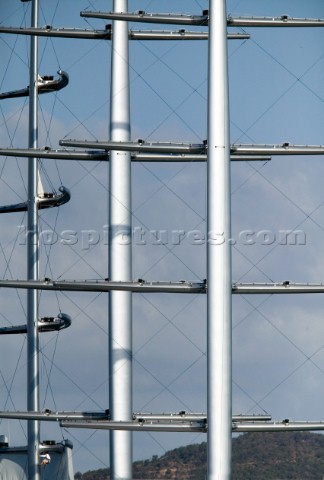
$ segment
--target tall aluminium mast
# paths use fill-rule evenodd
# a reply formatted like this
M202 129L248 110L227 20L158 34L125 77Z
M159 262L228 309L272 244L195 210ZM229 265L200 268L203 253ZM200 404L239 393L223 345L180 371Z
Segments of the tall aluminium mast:
M207 171L207 229L210 240L207 247L207 276L208 280L207 301L207 375L208 457L208 480L231 479L232 395L232 354L231 349L232 337L231 296L232 292L231 279L230 210L230 156L228 90L226 22L226 1L210 2L208 83L208 148Z
M39 411L39 403L38 338L38 294L37 290L29 290L27 293L27 372L28 392L27 407L28 411ZM38 167L38 158L30 158L28 161L28 189L27 238L27 278L31 280L38 280L38 264L39 252L37 199ZM29 148L34 149L38 147L38 91L37 87L38 69L38 37L32 35L30 44L29 117ZM28 420L28 478L31 480L38 480L40 477L39 462L39 422L36 420ZM38 25L38 0L32 0L31 26L36 28Z
M121 421L130 421L132 417L132 293L124 291L115 291L110 293L109 302L109 405L112 420ZM113 151L110 159L109 192L109 279L115 281L132 281L131 231L131 152L119 151ZM129 81L128 38L128 22L114 21L112 37L111 84L110 138L114 141L130 141L130 104ZM112 479L132 479L132 433L128 431L110 431L110 470ZM128 12L128 0L114 0L113 7L115 12Z

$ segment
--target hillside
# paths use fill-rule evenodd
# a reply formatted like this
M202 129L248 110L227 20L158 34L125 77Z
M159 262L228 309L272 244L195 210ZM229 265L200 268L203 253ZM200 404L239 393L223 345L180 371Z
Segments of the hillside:
M249 433L233 439L233 480L282 480L324 480L324 436L318 434L308 433L282 432L284 433ZM177 448L167 452L162 457L154 456L149 460L134 462L133 479L151 479L204 480L206 472L206 443ZM76 480L109 480L109 470L102 469L74 475Z

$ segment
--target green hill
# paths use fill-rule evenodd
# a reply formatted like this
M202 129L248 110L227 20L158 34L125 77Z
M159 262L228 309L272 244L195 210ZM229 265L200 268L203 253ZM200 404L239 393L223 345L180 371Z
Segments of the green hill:
M324 480L324 436L312 433L290 432L277 433L253 433L245 434L233 439L233 480L286 480L290 479L299 480ZM206 473L206 443L202 443L178 448L167 452L160 457L154 456L149 460L133 462L133 479L151 479L204 480ZM106 480L110 479L108 468L94 471L90 471L83 474L77 473L74 479L81 480Z

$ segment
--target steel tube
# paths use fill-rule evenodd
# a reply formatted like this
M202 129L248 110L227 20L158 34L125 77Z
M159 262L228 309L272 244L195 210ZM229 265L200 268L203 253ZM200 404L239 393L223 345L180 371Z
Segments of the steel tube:
M23 412L19 411L13 412L5 412L0 412L0 418L13 419L27 420L31 419L43 421L50 421L73 420L101 420L108 419L106 412L41 412Z
M0 280L0 287L9 288L17 288L41 290L72 291L105 292L117 291L124 292L161 293L187 293L191 294L202 293L206 293L206 284L197 282L154 282L110 281L63 281L53 281L47 279L38 281L28 280Z
M231 263L230 230L230 156L228 90L227 46L226 31L226 0L210 1L208 76L208 140L207 179L207 229L210 241L207 246L207 280L208 284L207 297L207 407L208 425L207 448L207 480L229 480L231 476L232 399L231 336L232 327L231 318Z
M148 31L130 30L129 35L131 40L182 40L186 41L191 40L208 40L208 31L202 32L187 31L183 30L177 31L156 31L152 30ZM227 38L230 40L235 40L233 39L242 40L249 39L251 35L244 33L227 33Z
M0 27L0 33L16 34L23 35L31 35L49 37L73 38L80 39L111 40L112 34L111 29L103 30L89 30L62 28L49 26L46 28ZM201 32L178 30L179 31L137 30L130 30L128 34L130 40L208 40L208 31ZM240 40L249 39L250 35L246 33L228 33L227 38L231 40L236 39Z
M61 421L60 425L65 428L79 428L99 430L111 430L111 433L115 434L120 433L128 434L133 431L137 431L176 432L206 432L207 428L205 424L201 424L198 422L189 422L169 424L140 422L110 421L105 422L95 421L91 422L81 421Z
M109 296L109 396L110 414L113 421L127 422L132 421L132 291L112 291ZM109 278L113 281L132 281L132 266L131 247L132 243L131 220L131 157L129 152L117 150L110 153L109 174ZM128 27L127 22L114 21L112 29L111 90L110 137L116 144L130 141L130 93L129 70ZM110 473L112 480L132 480L132 433L125 431L110 431ZM128 10L128 0L113 0L113 10L117 12L123 12Z
M50 26L47 28L36 28L8 27L0 26L0 33L16 34L21 35L27 35L49 37L73 38L80 39L111 40L111 30L90 30L67 28L58 28Z
M123 142L105 141L99 141L75 140L69 139L59 141L60 145L69 147L103 149L108 151L115 150L119 150L143 153L180 154L205 154L208 148L207 143L198 144L186 143L168 143L160 142L130 141ZM294 145L287 143L283 144L260 145L236 144L230 145L230 153L235 156L286 155L324 155L324 146L320 145Z
M115 11L111 12L99 12L83 11L80 13L81 17L120 20L125 22L129 21L133 22L150 23L170 24L185 25L191 25L204 26L208 25L208 14L198 15L171 14L153 13L133 13L118 11L120 12Z
M283 294L320 293L324 293L324 284L299 284L288 282L282 282L284 283L255 284L257 283L249 284L233 284L233 294Z
M300 18L296 18L286 16L288 15L283 15L279 17L233 17L229 16L227 22L227 26L240 27L304 27L324 27L324 19Z
M238 155L293 155L324 155L324 146L320 145L294 145L287 143L282 144L266 145L249 145L245 144L239 145L231 145L231 153Z
M93 18L112 19L117 19L127 21L145 23L161 23L165 24L194 25L205 26L210 25L210 17L207 12L200 16L196 15L168 14L140 12L142 13L102 12L97 12L83 11L80 16ZM235 17L229 16L226 20L227 26L238 27L247 26L254 27L320 27L324 26L324 19L300 18L291 18L286 15L278 17Z
M38 158L44 158L64 160L93 161L109 161L109 152L103 151L102 150L96 151L59 150L55 149L38 149L34 151L27 149L15 149L10 148L6 149L0 149L0 156L29 157L35 156ZM207 155L203 154L168 154L158 153L154 154L142 153L131 153L131 162L207 162ZM231 155L231 161L267 161L271 160L271 156L267 155Z
M48 148L44 149L43 148L34 150L30 149L21 149L10 148L6 149L0 149L0 156L10 156L26 158L32 157L41 158L45 159L46 158L62 160L93 161L103 161L108 160L108 153L102 150L98 151L87 151L65 150L60 150Z
M136 281L102 281L104 280L90 281L62 280L58 281L47 279L43 280L0 280L0 288L14 288L42 290L104 292L117 291L151 293L178 293L197 294L206 293L208 289L207 283L202 282L191 282L187 281L173 282L168 282L158 281L154 282ZM232 294L305 294L324 293L324 284L319 283L317 284L282 282L284 283L261 283L263 284L252 283L232 284Z
M38 294L37 290L32 289L27 291L27 407L28 411L39 411L39 362L38 353L39 349L38 340ZM27 225L27 280L38 280L38 223L37 200L38 162L37 158L33 157L28 160L28 202ZM38 91L37 87L38 71L38 38L32 35L30 43L29 110L29 148L34 149L38 147ZM40 480L39 454L39 424L37 420L29 420L27 425L28 447L28 478L31 480ZM33 0L31 8L31 27L37 27L38 23L38 0Z
M287 431L317 431L324 430L324 422L284 422L272 423L233 423L233 432L258 432Z
M34 419L45 421L76 420L110 420L110 415L109 411L89 412L75 412L69 411L57 412L48 410L41 412L11 411L0 411L0 418L15 419L19 419L23 420ZM138 421L143 420L153 422L153 421L194 422L207 422L207 415L203 413L137 413L139 412L133 414L133 419ZM269 415L233 415L232 420L234 423L239 422L261 422L271 421L272 417Z
M68 139L60 140L59 144L62 146L73 147L79 147L104 149L108 151L119 151L132 152L132 151L156 153L204 153L206 146L203 144L177 143L166 143L162 142L154 143L142 141L141 140L134 142L129 140L119 141L112 138L108 141L84 141Z

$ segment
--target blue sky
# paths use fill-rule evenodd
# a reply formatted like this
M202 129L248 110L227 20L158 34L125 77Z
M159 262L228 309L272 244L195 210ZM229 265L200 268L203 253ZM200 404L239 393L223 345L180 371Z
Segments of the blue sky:
M233 248L233 281L323 281L323 159L319 157L275 157L269 162L232 164L232 235L236 242ZM322 404L324 363L323 296L234 296L233 301L233 413L271 413L275 419L288 418L310 420L324 419ZM242 143L270 143L323 144L324 29L250 29L251 40L229 42L231 141ZM134 411L206 411L206 299L202 296L134 295ZM133 184L133 228L145 231L146 246L134 241L133 277L151 280L203 279L206 275L205 243L194 246L189 233L196 230L203 236L206 229L206 166L190 164L169 165L137 164L132 166ZM207 42L130 42L132 139L143 138L149 141L201 141L206 138ZM108 408L107 299L105 295L52 294L42 293L40 300L41 315L57 314L60 309L73 317L73 326L59 335L51 334L42 337L41 383L41 406L55 410ZM63 184L72 190L72 201L60 209L41 213L41 229L55 230L58 240L51 246L42 245L40 275L55 278L105 278L109 269L106 243L108 166L104 163L58 162L47 160L44 164L44 186ZM40 145L56 147L61 138L108 139L110 43L80 40L40 39L40 74L55 74L60 67L69 73L70 85L56 95L40 96ZM1 339L1 409L25 409L25 338ZM102 467L108 463L108 434L104 432L62 431L46 423L42 428L42 437L69 438L74 442L75 471ZM228 2L228 12L233 15L262 15L324 18L323 1L235 0ZM28 38L1 35L0 91L22 88L28 84ZM43 2L40 25L101 28L107 21L79 18L82 9L111 10L112 1ZM26 278L25 249L21 237L15 242L19 226L26 221L22 213L1 217L1 274L3 278ZM1 146L27 146L27 103L18 99L1 101ZM2 159L0 197L2 205L26 199L26 159ZM204 435L158 434L135 434L134 439L134 458L146 458L185 443L205 441ZM129 1L129 11L199 13L209 5L206 0L166 1ZM1 322L5 325L23 323L25 314L25 292L1 291ZM29 25L29 4L2 0L1 21L4 25ZM1 433L9 433L13 444L24 443L24 430L18 423L1 421ZM299 230L306 239L306 245L279 245L282 230ZM69 247L60 242L67 230L76 231L77 244ZM87 230L95 231L99 242L87 248ZM163 231L164 246L152 241L152 231ZM174 237L178 231L185 231L183 242L175 246ZM253 245L244 243L244 231L253 232ZM274 237L270 246L264 240L264 231ZM3 380L10 385L10 398Z

